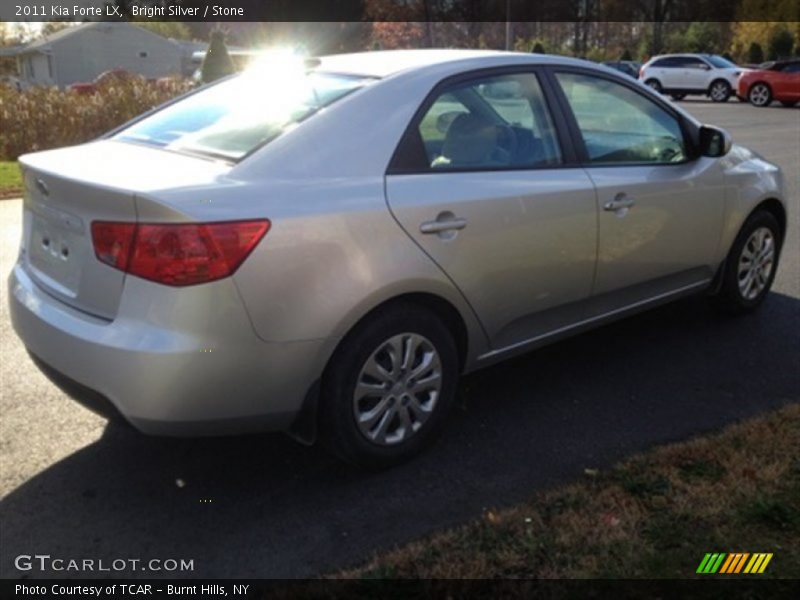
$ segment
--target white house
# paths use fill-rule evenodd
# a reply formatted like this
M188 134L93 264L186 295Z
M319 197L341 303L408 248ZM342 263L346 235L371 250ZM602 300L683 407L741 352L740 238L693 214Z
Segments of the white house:
M193 49L140 27L127 23L91 22L63 29L51 35L22 46L0 49L0 56L16 57L19 77L28 85L55 85L62 88L76 82L89 82L103 72L114 69L121 69L150 78L184 74Z

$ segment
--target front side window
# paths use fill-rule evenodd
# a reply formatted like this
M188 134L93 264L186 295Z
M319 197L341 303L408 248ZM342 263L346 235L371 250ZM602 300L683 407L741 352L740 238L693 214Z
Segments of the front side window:
M736 64L720 56L714 55L710 55L705 58L716 68L735 68L738 66Z
M796 63L790 63L783 66L782 72L787 73L800 73L800 62Z
M679 122L674 116L641 94L621 84L595 76L571 73L558 73L556 76L576 119L590 162L601 164L659 164L683 162L687 157L685 143Z
M252 70L209 87L171 105L119 132L113 139L129 142L155 146L178 152L216 157L235 161L281 134L286 129L368 82L367 78L312 72L307 72L301 68Z
M710 66L702 60L698 58L686 58L686 68L702 70L709 70Z
M558 164L561 158L554 127L536 76L532 74L515 74L494 76L454 85L439 94L422 119L416 131L411 131L404 143L418 147L416 170L444 171L539 167Z

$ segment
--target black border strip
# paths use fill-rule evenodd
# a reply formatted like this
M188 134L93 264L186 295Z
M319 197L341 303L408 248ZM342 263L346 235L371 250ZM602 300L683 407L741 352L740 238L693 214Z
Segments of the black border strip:
M706 21L728 22L745 21L800 21L800 7L778 0L756 2L741 0L650 0L644 1L594 0L587 2L566 2L562 0L411 0L400 2L373 2L366 0L204 0L87 0L82 3L98 7L99 12L72 14L72 7L77 3L58 0L4 0L0 9L0 21L64 21L140 19L155 21L216 21L220 22L295 21L343 22L347 21L486 22L512 21L517 22L683 22ZM137 8L159 6L165 9L144 14ZM55 13L51 7L63 7ZM114 7L106 11L106 4Z
M66 598L144 598L157 600L167 598L272 598L291 599L333 598L374 600L378 598L450 599L469 598L581 598L612 598L619 600L650 598L698 599L703 598L768 598L772 599L793 598L800 580L770 580L759 576L742 575L738 576L697 576L693 579L659 579L619 580L609 579L557 580L513 579L436 580L402 579L246 580L224 579L87 579L3 580L0 584L0 598L30 598L60 600ZM100 589L100 594L87 592L69 594L53 592L84 588Z

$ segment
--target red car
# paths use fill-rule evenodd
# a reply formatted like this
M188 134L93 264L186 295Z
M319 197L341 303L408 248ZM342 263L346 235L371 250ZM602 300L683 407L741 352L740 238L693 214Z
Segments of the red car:
M84 82L74 83L68 86L68 90L84 95L90 95L96 93L101 85L115 81L124 81L140 77L123 69L118 68L106 71L100 74L91 82Z
M774 100L780 101L784 106L793 107L800 99L800 60L790 60L766 63L757 69L743 72L738 81L738 87L737 94L740 98L745 99L755 106L762 107L767 106Z

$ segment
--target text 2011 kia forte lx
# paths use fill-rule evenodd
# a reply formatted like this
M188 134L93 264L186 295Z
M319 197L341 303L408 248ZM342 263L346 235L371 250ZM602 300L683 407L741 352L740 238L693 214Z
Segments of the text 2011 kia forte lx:
M180 99L93 143L24 156L24 240L9 282L13 325L39 366L78 398L111 407L139 430L153 434L192 435L283 429L308 442L319 437L344 458L366 466L387 466L410 456L435 437L453 400L459 375L597 325L690 293L706 292L726 312L749 312L763 301L774 278L787 220L780 169L731 141L724 131L703 125L644 86L609 69L561 57L473 51L398 51L274 61Z

